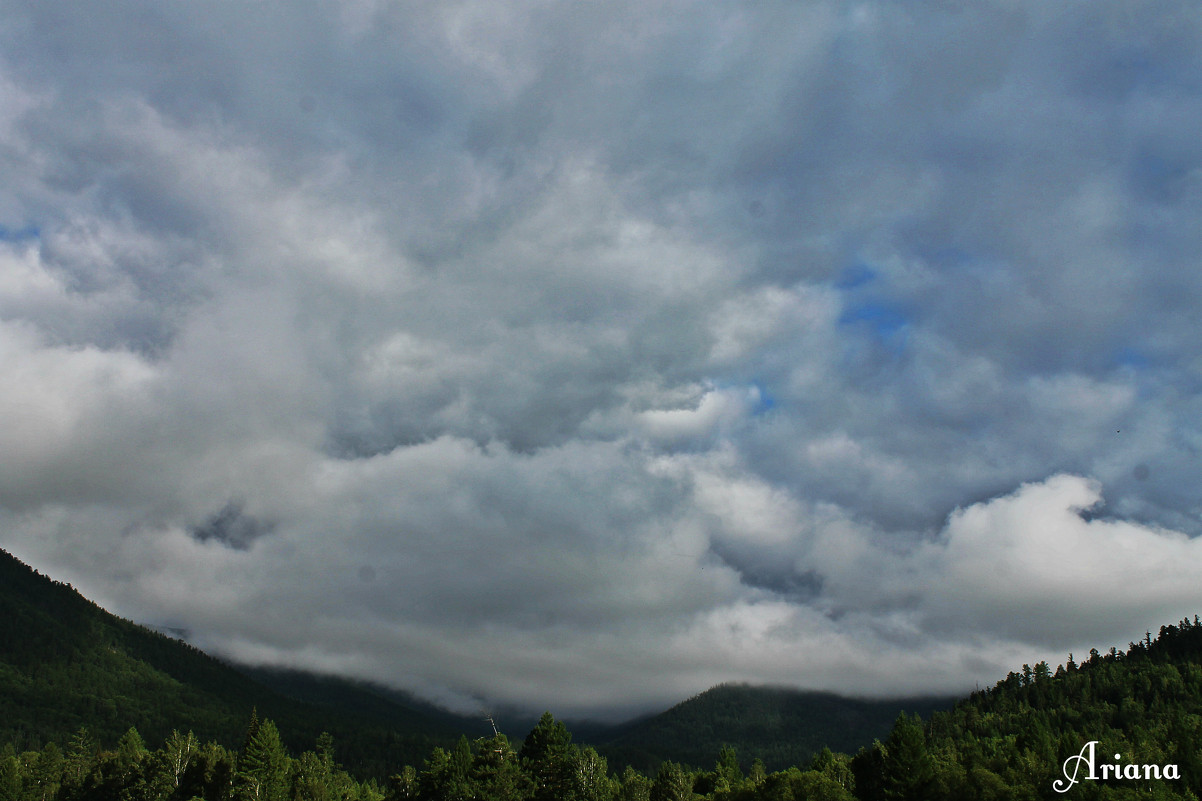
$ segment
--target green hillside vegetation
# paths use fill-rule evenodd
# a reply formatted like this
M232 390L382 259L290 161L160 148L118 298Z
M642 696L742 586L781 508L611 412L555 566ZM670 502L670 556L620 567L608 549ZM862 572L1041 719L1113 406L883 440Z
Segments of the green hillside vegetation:
M1202 785L1202 622L1184 620L1128 646L1056 667L1036 663L928 718L899 714L887 734L849 755L824 747L813 754L807 719L853 714L843 702L825 708L813 694L729 686L717 688L654 718L625 727L612 737L611 760L596 746L578 744L563 723L546 713L519 745L495 731L475 738L400 733L383 722L390 715L407 726L423 723L417 710L388 711L388 699L368 687L290 677L280 683L316 704L286 698L187 646L108 615L64 585L51 582L5 555L0 573L0 801L612 801L988 801L1065 798L1199 801ZM1068 758L1096 751L1099 764L1117 765L1109 775L1081 779L1063 795L1054 790ZM786 747L808 755L785 767L765 762ZM231 724L238 704L251 701L259 708ZM851 732L874 715L862 709L843 729ZM646 771L627 765L622 747L646 762ZM1147 764L1165 775L1136 774Z
M1174 781L1134 781L1082 782L1070 790L1072 798L1158 799L1197 798L1202 789L1202 628L1197 617L1162 628L1154 639L1149 631L1141 642L1131 643L1125 652L1113 647L1104 656L1094 649L1080 665L1070 658L1053 671L1045 662L1012 673L990 690L975 693L948 712L934 714L926 727L926 749L933 771L931 797L988 799L1067 797L1050 790L1052 782L1063 777L1062 766L1066 758L1078 754L1085 743L1095 740L1099 762L1120 754L1122 764L1176 765L1182 778ZM861 767L872 762L861 757Z
M78 594L74 589L40 574L0 550L0 743L9 742L19 751L36 750L49 740L64 745L66 735L85 726L102 745L112 746L132 725L150 742L161 742L176 728L191 729L198 738L233 748L239 742L252 707L273 720L288 743L312 743L323 730L334 733L338 758L358 775L382 779L405 763L419 764L433 745L451 746L462 733L474 739L493 731L483 717L460 717L388 688L295 671L227 665L186 644L114 616ZM612 763L653 772L663 760L699 766L707 764L724 743L734 744L748 760L758 757L771 767L796 764L827 744L851 751L886 733L898 710L927 711L924 702L866 702L792 690L726 685L694 697L661 714L619 727L580 723L577 732ZM530 731L539 718L499 711L495 718L505 731Z
M153 741L162 741L179 725L192 730L200 738L231 746L240 742L252 707L275 720L288 739L311 742L323 731L333 732L340 742L339 756L360 771L382 777L404 762L420 760L435 743L453 743L459 732L453 726L347 684L341 699L345 707L300 702L251 679L227 665L186 644L114 616L81 596L71 587L42 575L0 550L0 743L11 743L15 749L39 748L85 726L100 743L113 744L133 726ZM368 696L351 701L354 691Z
M922 698L884 701L851 699L830 694L783 688L753 687L737 684L719 685L652 718L625 726L614 736L589 740L615 764L631 764L644 771L654 771L662 761L674 761L695 766L707 766L724 745L735 745L745 763L758 758L770 771L805 762L823 748L852 752L888 734L900 711L926 715L936 710L950 708L956 699Z

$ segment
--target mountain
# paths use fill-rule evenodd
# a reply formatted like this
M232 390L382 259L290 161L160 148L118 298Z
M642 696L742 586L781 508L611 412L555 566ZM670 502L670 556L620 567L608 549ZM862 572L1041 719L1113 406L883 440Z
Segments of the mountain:
M674 761L700 768L710 768L723 745L733 746L745 767L758 757L768 770L780 770L790 765L803 764L824 747L851 753L887 735L901 711L926 716L937 710L951 708L955 698L917 698L885 701L853 699L825 693L724 683L683 702L662 713L620 727L609 733L584 738L614 764L631 764L645 772L652 772L662 761Z
M412 709L365 686L336 681L337 692L306 699L302 681L280 679L274 689L187 644L115 616L80 595L69 585L51 580L0 549L0 740L21 749L64 738L84 725L101 742L112 744L132 725L150 742L160 742L174 729L192 729L199 738L233 746L241 743L252 710L275 721L285 740L297 748L310 747L322 730L333 734L339 760L361 774L383 776L407 763L420 763L433 745L454 743L461 731L455 719Z
M259 745L279 735L295 753L312 747L321 731L333 733L337 759L362 778L392 776L403 765L435 765L421 774L435 796L464 782L534 782L545 769L610 789L596 798L632 797L690 787L705 800L905 798L944 801L1063 797L1055 787L1072 781L1074 798L1196 800L1202 792L1202 621L1186 619L1130 645L1053 668L1043 662L1012 673L989 690L974 693L952 706L939 700L867 701L789 690L723 684L659 714L615 728L580 727L578 739L608 756L611 773L631 763L656 779L626 771L615 785L591 748L567 749L568 731L549 717L541 726L543 759L519 757L504 737L477 737L481 723L422 706L400 693L346 681L281 671L240 671L176 640L113 616L62 583L51 581L0 550L0 798L16 799L42 772L65 770L60 745L83 725L108 749L120 739L118 751L81 753L92 766L74 776L76 795L83 777L132 788L142 774L163 777L165 749L152 760L138 738L120 735L133 725L152 743L167 741L172 728L235 747L243 741L251 708L277 725L256 727ZM271 764L296 765L300 777L314 778L324 758L308 751L290 762L286 754ZM397 799L416 787L419 775L410 769L397 778ZM362 788L362 800L383 801L382 792ZM200 782L211 789L229 786L214 775ZM749 768L757 757L774 773ZM928 720L897 714L902 709L930 716ZM467 727L476 743L457 740Z
M434 745L450 746L461 734L473 739L491 734L491 727L482 719L454 715L398 691L359 682L292 671L228 665L187 644L115 616L86 599L68 585L49 579L0 549L0 744L11 741L18 750L65 737L83 725L103 742L112 744L132 725L150 742L160 742L174 729L192 729L199 738L233 746L240 744L252 709L276 723L285 742L297 749L310 748L322 730L334 735L337 758L360 775L384 777L404 764L420 766ZM578 742L594 745L617 768L628 764L650 771L666 760L703 767L712 763L723 744L733 745L744 763L759 757L771 769L805 760L824 746L850 752L885 734L901 709L924 714L952 703L940 700L866 701L785 689L722 684L662 713L618 726L572 722ZM538 718L500 713L497 724L519 743Z
M898 766L913 775L925 749L934 776L929 798L1039 798L1066 797L1053 789L1053 783L1069 784L1074 798L1196 799L1202 791L1202 624L1197 617L1161 627L1155 639L1150 632L1124 650L1112 647L1105 655L1095 650L1079 664L1072 659L1054 669L1044 662L1011 673L992 688L971 694L952 709L932 715L925 728L925 747L913 750L911 764ZM1167 774L1177 775L1148 780L1145 765ZM871 792L871 781L856 777L863 798ZM1070 772L1067 766L1084 764L1084 754L1095 758L1092 765ZM857 757L863 766L876 761L870 754ZM1101 771L1119 764L1124 774L1116 777L1116 769Z

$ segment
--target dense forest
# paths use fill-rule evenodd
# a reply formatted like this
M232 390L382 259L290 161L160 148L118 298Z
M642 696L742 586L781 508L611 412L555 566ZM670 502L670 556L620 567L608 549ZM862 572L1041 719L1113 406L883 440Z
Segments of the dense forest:
M420 761L435 743L453 743L460 731L453 720L422 713L365 691L343 684L341 695L324 704L278 692L185 643L117 617L83 597L69 585L42 575L0 550L0 743L11 743L16 750L36 749L84 726L101 742L113 743L132 726L153 742L163 741L177 726L193 730L199 739L237 745L252 706L271 719L293 740L312 742L322 731L331 732L338 742L338 756L366 775L385 776L389 767L403 761Z
M111 615L66 584L55 582L0 550L0 744L11 743L18 752L39 750L45 743L84 727L101 743L113 744L132 726L149 742L163 742L174 729L186 726L201 740L238 748L252 707L275 723L282 738L290 744L313 743L322 731L334 735L334 757L356 776L382 782L404 764L420 764L436 744L450 750L462 734L473 740L494 731L481 715L457 716L394 690L336 677L225 664L178 640ZM886 735L900 710L925 713L952 705L954 698L866 701L791 689L721 685L686 700L664 712L617 726L578 721L571 724L576 740L592 744L611 762L653 772L662 761L706 764L724 743L736 745L745 759L761 758L771 770L805 761L822 746L851 751ZM530 731L539 717L494 709L499 728L512 732Z
M877 741L852 756L823 749L805 764L769 773L759 760L744 766L733 747L721 747L710 766L700 768L666 760L648 775L628 766L614 770L594 747L575 744L566 726L547 713L517 747L502 733L433 748L419 766L404 766L382 782L356 779L336 763L332 736L322 733L309 751L289 753L275 724L252 713L239 748L231 749L175 730L153 751L133 728L105 748L84 729L34 750L20 752L10 743L0 749L0 801L405 801L487 801L668 801L710 799L717 801L868 801L872 799L1038 799L1063 797L1053 787L1065 758L1080 753L1084 744L1095 740L1099 754L1118 754L1123 763L1174 766L1171 778L1084 780L1070 789L1075 799L1196 799L1202 784L1202 626L1197 619L1165 627L1124 651L1094 652L1079 665L1071 658L1053 672L1045 662L1030 666L925 721L901 714L885 741Z
M151 751L134 728L104 749L84 729L35 751L18 752L10 744L0 751L0 801L407 801L700 801L812 801L1045 799L1063 797L1054 787L1066 758L1082 753L1083 744L1095 742L1103 760L1171 768L1160 779L1111 777L1083 780L1069 788L1075 799L1197 799L1202 780L1202 625L1197 618L1161 628L1158 636L1103 655L1095 651L1079 665L1071 657L1054 671L1045 663L1029 666L925 721L901 714L887 737L850 755L823 749L805 764L769 773L760 760L744 766L733 747L721 747L710 766L700 768L665 760L649 775L628 766L614 771L594 747L575 744L566 726L547 713L517 747L501 732L471 740L462 736L452 748L434 747L420 766L406 765L383 782L357 780L336 764L332 736L322 733L311 749L292 756L274 723L252 713L239 749L229 749L174 730L159 747Z
M1044 662L1029 666L945 709L934 703L925 719L902 713L879 739L841 754L805 738L818 717L861 715L868 721L882 711L803 695L723 686L618 735L610 749L576 742L565 724L546 713L519 743L492 728L482 736L451 735L445 723L341 684L303 688L310 701L336 694L351 716L273 692L181 643L111 617L66 585L50 582L4 554L0 567L0 801L489 801L721 801L1045 799L1199 799L1202 782L1202 622L1186 619L1130 644L1052 668ZM782 742L773 755L806 754L788 766L748 757L746 728L769 728ZM689 757L656 757L640 740L695 740ZM250 703L228 735L238 702L266 698L271 709ZM1090 763L1064 787L1073 760L1079 769L1087 753ZM72 637L78 648L63 647L61 636Z

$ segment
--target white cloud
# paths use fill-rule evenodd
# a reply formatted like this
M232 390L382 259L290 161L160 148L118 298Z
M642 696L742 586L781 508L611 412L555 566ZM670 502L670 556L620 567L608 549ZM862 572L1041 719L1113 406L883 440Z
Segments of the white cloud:
M1081 515L1102 502L1101 486L1078 476L1060 475L1038 484L1025 485L1009 496L959 510L949 520L940 543L930 547L926 556L939 580L932 582L926 605L930 616L961 628L973 625L1026 642L1058 644L1071 635L1083 643L1120 625L1132 631L1142 626L1157 627L1156 621L1173 622L1193 613L1202 600L1193 576L1202 560L1202 542L1175 532L1120 520L1086 519Z

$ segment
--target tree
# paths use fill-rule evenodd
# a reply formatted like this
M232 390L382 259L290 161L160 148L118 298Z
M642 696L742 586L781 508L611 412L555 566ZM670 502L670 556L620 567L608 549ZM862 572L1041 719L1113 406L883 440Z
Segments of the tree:
M855 783L850 758L844 754L837 754L831 751L829 747L825 747L814 756L811 762L811 769L827 777L849 792L854 789Z
M200 748L185 770L177 793L178 797L185 799L202 798L206 801L231 801L233 782L235 771L235 759L233 754L222 746L212 742L208 742Z
M618 801L649 801L651 782L647 777L638 772L628 765L624 770L618 785L615 797Z
M33 761L31 768L31 800L36 801L51 801L57 794L62 776L63 760L61 751L55 743L51 742L46 744Z
M295 768L293 772L291 797L293 801L332 801L332 772L322 758L312 751L305 751L295 762Z
M178 788L191 762L199 752L199 743L191 730L186 735L182 735L174 729L164 744L163 753L167 771L171 779L173 788Z
M650 801L692 801L695 797L692 789L693 783L691 776L684 771L681 765L671 761L662 763L650 790Z
M497 733L494 737L477 740L470 773L471 782L477 796L495 801L521 801L530 797L534 784L521 766L517 754L504 734Z
M524 741L521 752L521 763L534 781L533 801L570 801L575 798L574 794L569 750L571 735L563 723L554 719L550 712L545 712Z
M472 797L468 774L471 761L470 749L465 753L464 749L468 748L466 738L461 738L454 753L449 753L440 747L435 747L418 779L418 798L422 801L466 801Z
M289 788L290 760L282 745L277 728L271 720L264 720L250 732L243 750L238 759L233 788L235 801L287 801Z
M752 787L757 787L763 783L767 777L767 772L764 763L760 758L756 758L753 762L746 779L747 783Z
M139 765L149 754L144 741L136 728L132 727L118 740L116 752L117 763L122 769L129 770Z
M924 732L919 720L901 712L885 745L883 772L883 790L882 797L890 801L928 801L935 778L934 763L927 749Z
M410 765L405 765L400 773L388 776L384 801L415 801L418 797L418 775L415 769Z
M734 748L728 745L723 745L719 752L719 756L712 775L713 779L713 796L717 799L723 799L731 797L740 787L743 781L742 771L738 763L737 754Z
M575 797L581 801L611 801L615 791L614 782L608 777L607 762L591 745L582 749L572 746L568 761L572 768L573 790Z
M870 745L863 748L852 758L851 763L856 793L861 799L875 799L883 797L884 793L883 782L883 776L885 768L885 746L877 740Z
M21 774L20 765L15 755L9 754L0 756L0 801L19 801L21 794Z
M71 738L68 744L63 770L63 788L70 794L77 794L82 787L88 772L95 760L97 748L95 743L87 729L81 726Z

